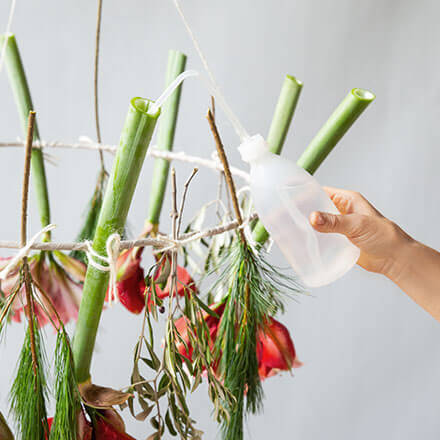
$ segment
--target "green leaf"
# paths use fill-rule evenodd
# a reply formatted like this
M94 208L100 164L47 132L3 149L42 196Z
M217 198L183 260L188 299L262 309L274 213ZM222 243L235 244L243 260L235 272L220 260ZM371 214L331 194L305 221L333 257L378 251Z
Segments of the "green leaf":
M178 433L177 432L175 429L170 416L169 410L167 410L165 417L165 422L169 432L172 436L177 436Z

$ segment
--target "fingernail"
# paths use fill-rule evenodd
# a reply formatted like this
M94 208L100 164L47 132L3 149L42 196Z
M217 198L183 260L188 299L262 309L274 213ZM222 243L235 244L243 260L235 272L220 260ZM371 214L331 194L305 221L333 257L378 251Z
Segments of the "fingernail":
M321 213L317 212L314 215L313 221L315 225L324 225L325 223L325 219L323 215Z

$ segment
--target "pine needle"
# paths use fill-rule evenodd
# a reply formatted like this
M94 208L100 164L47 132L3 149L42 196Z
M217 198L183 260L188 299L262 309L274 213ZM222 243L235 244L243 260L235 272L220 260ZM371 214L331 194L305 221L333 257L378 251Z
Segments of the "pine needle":
M77 417L80 410L80 398L74 372L73 358L70 345L69 338L64 328L60 328L58 332L55 353L55 386L56 408L55 414L49 440L77 440Z
M44 353L41 343L40 332L35 318L32 314L32 320L29 322L23 346L20 355L16 377L13 383L10 395L11 407L11 411L15 422L18 438L24 440L45 440L48 430L46 404L48 392L44 369ZM30 325L33 325L35 337L36 366L36 374L34 374L34 368L32 358L31 346Z
M220 370L225 386L233 395L235 399L235 405L229 409L230 419L223 422L222 431L224 440L241 440L243 436L243 426L245 414L258 412L262 408L263 392L258 369L257 344L257 332L267 319L283 309L283 297L285 293L298 293L302 291L298 283L281 273L277 269L266 262L262 254L255 252L247 243L240 240L236 240L227 259L228 263L218 282L225 283L229 287L227 296L224 298L225 306L216 341L216 356L220 357Z

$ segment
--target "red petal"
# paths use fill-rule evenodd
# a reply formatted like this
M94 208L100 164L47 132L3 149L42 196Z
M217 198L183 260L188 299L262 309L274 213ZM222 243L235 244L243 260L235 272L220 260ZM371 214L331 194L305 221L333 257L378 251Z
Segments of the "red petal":
M122 253L118 259L117 270L118 270L116 287L119 300L130 312L137 314L141 313L145 305L145 299L144 295L145 289L144 272L140 265L141 261L141 257L139 256L133 257L137 254L132 251L127 251ZM108 300L109 290L107 292L106 302Z
M85 417L84 413L82 410L78 413L78 417L77 434L78 440L92 440L92 436L93 432L91 424L87 420ZM48 426L50 431L52 427L53 421L53 417L47 419Z
M197 293L197 289L194 281L188 272L184 267L178 266L176 272L177 278L177 295L182 296L187 292ZM154 285L156 295L159 299L163 299L169 296L171 288L171 277L170 275L165 286L163 289L157 284ZM160 277L163 265L156 273L154 279L156 280ZM149 296L151 293L151 288L149 288Z
M190 343L188 333L188 322L186 317L182 316L174 322L177 330L183 340L186 344L179 340L177 342L177 347L180 354L192 362L192 357L193 349Z
M121 431L111 424L108 420L101 416L96 417L95 432L95 440L136 440L125 432L126 431Z
M287 329L284 325L272 318L270 318L265 328L259 331L258 336L260 347L258 351L260 376L263 378L268 377L280 370L288 370L297 365L295 362L296 358L296 354L293 342Z
M189 341L188 330L188 318L185 316L183 316L174 321L174 323L178 332L185 343L185 345L182 341L178 341L177 345L179 353L183 356L192 361L193 348ZM211 315L205 312L203 313L203 317L208 327L211 339L211 343L212 347L216 338L217 333L221 315L224 309L224 305L220 306L216 304L210 306L210 309L216 312L219 316L218 318Z

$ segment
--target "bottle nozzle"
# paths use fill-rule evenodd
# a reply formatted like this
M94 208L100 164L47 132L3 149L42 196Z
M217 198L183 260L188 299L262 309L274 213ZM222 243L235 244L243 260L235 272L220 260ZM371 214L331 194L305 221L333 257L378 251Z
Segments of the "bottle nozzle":
M270 150L268 144L261 135L258 134L253 136L245 138L238 148L241 155L242 160L248 163L252 162L256 160L263 155L267 154Z

